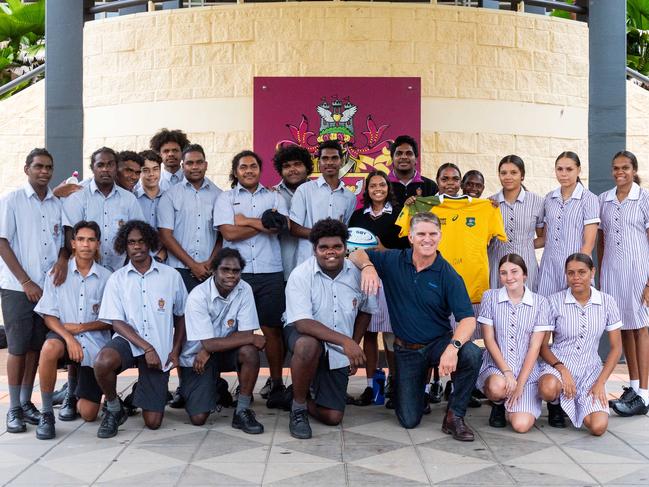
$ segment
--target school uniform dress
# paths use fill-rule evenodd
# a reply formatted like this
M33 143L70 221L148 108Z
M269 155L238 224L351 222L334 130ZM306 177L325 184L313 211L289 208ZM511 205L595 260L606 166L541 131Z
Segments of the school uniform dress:
M214 204L221 191L211 180L205 177L198 191L188 180L183 180L169 188L160 199L157 212L157 227L171 230L175 239L190 257L197 262L204 262L210 257L217 239L217 233L213 226L213 214ZM179 271L189 292L200 282L191 275L187 266L169 251L167 261L168 265Z
M538 276L538 264L534 247L534 240L536 236L536 229L544 227L544 200L542 196L521 189L516 199L511 205L506 201L502 191L493 196L499 204L507 237L506 242L493 238L488 247L488 251L490 275L490 288L495 289L501 288L498 265L501 258L508 254L514 253L520 255L525 262L528 271L526 284L532 292L536 292Z
M526 287L521 302L514 304L510 301L506 288L486 291L483 297L478 320L483 326L492 326L496 342L508 366L512 371L515 377L519 376L529 349L530 341L533 333L549 331L553 329L550 323L550 307L546 298L533 292ZM541 414L541 400L538 394L538 382L540 367L536 362L527 380L522 395L513 407L506 406L509 413L523 412L531 414L537 419ZM483 361L477 381L476 387L484 392L484 385L489 376L496 375L504 376L487 349L483 356Z
M554 294L549 297L551 312L551 323L553 327L553 342L550 348L557 359L563 363L571 373L576 386L576 396L570 400L562 393L560 397L561 406L575 427L580 427L585 417L594 412L609 412L608 406L602 406L599 401L593 402L592 396L588 396L588 392L598 378L603 368L601 359L598 353L600 339L603 334L623 327L617 305L612 297L591 287L591 296L587 304L582 307L576 300L569 289ZM561 380L561 373L546 362L541 367L541 375L551 374Z
M601 290L613 296L620 310L624 330L637 329L649 326L649 308L642 303L642 296L649 277L649 241L647 233L649 226L649 192L634 183L625 201L619 202L614 188L600 195L601 221L600 227L604 234L604 255L601 267Z
M312 228L317 221L327 218L335 219L347 224L351 217L356 205L356 197L351 191L347 190L342 179L337 188L332 190L322 175L321 176L314 180L308 181L299 186L295 192L291 202L290 215L290 220L306 228ZM296 255L296 267L313 255L313 248L310 240L300 238Z
M399 237L400 228L394 224L399 213L399 209L395 210L389 202L386 202L384 206L378 215L374 214L371 207L363 208L357 210L353 213L349 223L349 227L357 227L365 229L371 232L378 237L383 246L389 249L402 249L409 248L409 242L407 237ZM392 333L392 330L383 286L381 286L377 295L378 301L378 310L372 316L368 331L375 332Z
M115 184L109 194L105 196L99 189L94 178L89 185L63 200L63 226L72 227L81 220L94 221L99 225L101 232L100 255L100 264L111 271L115 271L123 266L125 261L125 255L116 253L113 246L115 238L121 226L130 220L145 220L141 208L133 194Z
M280 244L277 234L259 232L255 235L244 240L230 241L224 239L223 246L237 249L246 263L241 276L252 287L260 323L264 326L282 327L282 315L285 310L284 275L283 271ZM265 210L275 210L286 218L289 213L284 201L277 192L269 190L260 184L252 193L238 183L232 190L223 192L217 198L214 206L213 223L215 230L221 225L235 225L235 214L241 214L250 218L261 218Z
M31 185L27 182L23 187L5 195L0 200L0 237L7 240L17 259L31 280L42 289L48 273L57 260L59 251L63 244L62 205L49 188L44 199L40 199ZM31 350L40 352L47 330L41 317L34 312L35 303L28 300L21 284L2 260L0 268L0 291L2 310L9 352L14 355L22 355Z
M579 182L570 197L564 202L561 193L561 188L556 189L546 195L544 202L545 246L540 266L537 287L538 293L547 296L567 288L565 277L565 260L572 254L580 251L583 241L584 229L586 225L600 223L598 198Z
M74 257L69 260L66 282L56 287L53 282L53 276L49 275L46 279L42 297L37 304L34 311L44 317L48 315L58 318L61 323L86 323L97 321L104 289L112 272L94 262L87 275L83 276L78 270L76 261ZM76 396L97 403L101 401L102 392L95 380L93 366L96 357L99 352L111 339L111 330L98 330L81 333L74 335L75 340L82 346L83 356L80 366L77 390L73 391ZM48 339L52 338L64 341L62 337L51 330L47 335Z
M136 270L131 262L111 275L106 285L99 313L99 319L112 324L116 320L122 321L131 327L154 348L164 368L173 347L174 327L174 316L183 316L187 292L179 273L169 266L159 263L152 259L150 268L143 274ZM122 370L137 366L139 370L138 386L135 392L134 404L142 409L161 412L165 409L169 371L152 369L147 366L143 350L130 342L116 332L112 339L106 346L116 349L122 358Z
M376 296L368 296L360 290L360 281L361 273L348 259L344 260L343 269L333 279L323 272L317 262L315 256L311 256L308 260L297 266L289 278L286 289L287 304L286 309L286 321L284 333L289 350L293 352L295 344L301 335L294 326L295 322L305 319L314 320L335 331L349 337L353 337L355 321L359 311L372 314L377 310ZM313 381L314 400L318 406L344 411L346 403L346 393L349 375L348 370L350 363L340 346L327 342L322 342L322 351L316 375Z
M217 382L220 372L234 371L238 370L238 358L239 348L211 354L202 374L194 373L193 366L197 354L202 349L201 340L227 337L236 331L250 331L260 329L251 286L241 280L226 297L221 296L215 284L214 279L210 278L196 287L188 296L185 311L187 341L184 343L180 359L180 392L185 400L185 408L190 416L213 411L216 407L218 399Z

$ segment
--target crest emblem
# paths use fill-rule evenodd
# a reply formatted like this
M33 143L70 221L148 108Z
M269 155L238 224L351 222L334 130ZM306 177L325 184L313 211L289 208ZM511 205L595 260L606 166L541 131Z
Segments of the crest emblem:
M93 303L92 310L93 314L98 314L99 309L100 307L99 303L95 303L94 305Z
M441 225L446 225L447 221L446 223L446 218L440 218L440 221Z
M118 227L119 227L123 226L125 222L123 221L125 220L121 219L118 222Z
M59 224L58 223L54 225L53 230L53 235L56 237L58 237L60 230Z
M234 326L235 320L233 319L228 319L226 324L228 328L232 328Z
M162 298L161 297L158 301L158 307L159 307L158 311L164 311L165 307L165 303L166 303L164 299Z
M358 302L357 298L353 298L352 303L353 308L356 309L357 305L358 305Z
M467 227L474 227L476 223L475 218L476 217L466 217L466 223L465 223Z

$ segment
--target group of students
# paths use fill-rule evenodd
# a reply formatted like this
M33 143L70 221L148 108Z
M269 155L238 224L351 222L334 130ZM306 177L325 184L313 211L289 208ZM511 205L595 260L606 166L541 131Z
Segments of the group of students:
M90 156L91 179L50 189L54 159L45 149L34 149L25 159L26 186L4 196L0 204L0 293L9 351L7 365L10 402L6 430L17 434L33 423L40 440L55 437L53 402L57 366L68 363L68 387L58 419L94 421L100 413L99 438L113 437L128 416L115 388L118 373L137 366L139 376L131 398L149 428L159 428L167 405L169 370L178 368L179 386L172 403L185 408L192 424L203 425L219 401L219 373L236 370L240 384L231 425L253 435L264 432L251 407L262 349L266 352L271 376L259 392L269 406L290 409L289 429L294 438L310 438L309 414L326 424L339 424L349 399L346 393L349 374L366 366L368 386L356 403L371 403L370 381L378 362L378 333L383 332L390 372L387 386L400 423L409 428L418 425L430 402L442 401L440 374L454 378L442 429L462 442L474 439L463 419L475 385L492 401L491 426L506 426L506 414L516 432L530 430L546 399L552 426L564 426L563 410L577 427L584 423L595 435L604 433L609 413L604 385L624 348L632 384L612 406L621 416L647 413L649 264L649 193L636 184L637 159L627 151L613 158L615 188L597 198L579 183L580 160L575 153L563 152L554 163L560 187L543 198L524 189L525 165L518 156L507 156L498 164L502 190L484 204L484 176L475 170L463 175L455 164L442 164L434 182L417 172L418 146L412 136L398 136L391 147L391 174L375 171L366 176L361 209L339 175L345 154L337 140L323 141L317 149L318 179L308 180L315 166L310 152L298 146L280 147L272 160L281 182L270 189L260 183L262 160L254 151L242 151L231 160L231 190L223 191L205 176L208 164L202 146L190 143L183 131L163 129L151 139L150 150L139 153L100 148ZM347 260L348 225L367 229L378 237L378 250L355 250ZM409 215L407 237L396 223L419 200L438 195L429 212ZM595 273L591 258L599 225L602 293L590 285ZM610 333L611 349L603 368L596 350L603 330ZM455 227L482 232L458 246L452 235ZM473 278L465 278L470 261L458 249L485 261ZM42 395L41 412L30 401L37 367ZM282 368L287 351L291 351L291 387L283 385ZM474 344L477 315L487 351L483 354ZM534 249L545 247L539 271ZM483 214L492 221L484 231Z

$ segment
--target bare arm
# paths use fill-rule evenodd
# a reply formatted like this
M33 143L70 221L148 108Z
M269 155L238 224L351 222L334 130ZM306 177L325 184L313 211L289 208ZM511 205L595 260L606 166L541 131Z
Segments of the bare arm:
M527 381L537 361L543 341L545 337L545 332L534 332L531 336L527 352L522 367L518 376L517 381L524 385Z
M254 236L260 232L249 226L243 226L224 224L218 226L218 231L222 234L224 239L228 241L235 242L245 240Z
M91 321L93 322L79 323L66 323L62 325L65 329L68 332L72 335L77 335L77 334L95 331L99 331L112 330L112 326L102 321ZM58 333L57 329L52 331L54 331ZM48 328L53 329L49 327L49 325Z
M609 332L610 350L600 374L588 393L592 397L593 403L598 401L605 408L608 404L606 390L605 386L606 382L610 376L618 362L621 355L622 350L621 329L617 329Z
M497 367L505 374L505 371L511 371L511 369L505 360L499 347L495 339L494 326L482 325L482 331L484 343L487 350Z
M590 255L592 254L596 239L597 238L598 224L594 223L593 224L589 224L584 227L583 234L582 246L580 251L585 254Z
M303 226L299 224L292 220L291 221L290 228L290 232L293 236L304 239L308 239L310 235L311 229Z
M261 341L265 342L263 335L255 335L252 330L250 331L237 331L226 337L201 340L201 344L206 351L210 353L223 352L239 348L245 345L255 345L258 349L263 348L263 344L260 348Z
M534 240L534 249L543 248L545 244L545 227L540 227L542 228L536 228L536 233L537 237Z
M357 343L359 343L363 337L370 323L372 315L361 311L359 311L355 320L354 327L354 331L352 339Z
M178 242L173 235L173 231L171 229L163 228L158 228L160 240L164 247L183 263L185 265L190 268L197 263L186 253L186 252Z
M6 265L22 286L23 290L26 294L29 301L36 302L42 297L42 288L32 281L30 277L23 268L6 238L0 238L0 256Z
M343 353L349 358L352 369L357 368L363 365L365 361L365 357L362 350L354 339L345 335L332 330L316 320L308 319L297 320L295 326L298 332L302 334L311 336L321 341L325 341L337 345L342 348ZM362 326L362 324L355 323L355 331L354 335L356 335L356 326Z
M549 332L545 332L545 336L542 343L540 353L541 358L547 363L555 368L560 374L563 387L563 391L566 397L569 399L573 398L576 392L576 387L574 381L570 372L564 364L558 360L552 351L549 345L549 339L552 333L548 331Z

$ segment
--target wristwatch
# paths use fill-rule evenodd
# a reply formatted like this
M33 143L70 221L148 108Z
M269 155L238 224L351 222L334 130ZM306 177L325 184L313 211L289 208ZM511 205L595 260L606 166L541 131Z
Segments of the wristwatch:
M452 339L450 340L450 344L458 350L460 350L462 346L463 345L461 341Z

